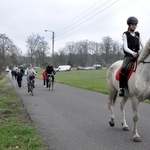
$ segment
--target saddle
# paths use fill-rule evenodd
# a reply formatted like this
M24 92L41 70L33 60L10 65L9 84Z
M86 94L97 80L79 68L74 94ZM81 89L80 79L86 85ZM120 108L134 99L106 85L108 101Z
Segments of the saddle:
M127 67L125 77L126 75L126 81L124 82L127 82L128 81L132 74L136 69L136 62L130 62L128 66ZM120 71L122 67L122 65L118 70L116 74L116 80L118 80L119 82L120 78Z

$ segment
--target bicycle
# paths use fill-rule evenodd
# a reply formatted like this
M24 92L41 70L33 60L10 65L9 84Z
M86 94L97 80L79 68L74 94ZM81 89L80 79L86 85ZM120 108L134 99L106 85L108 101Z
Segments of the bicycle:
M29 78L29 91L32 96L33 96L34 81L35 77L34 75L30 75Z
M54 74L47 74L48 78L47 76L48 84L48 89L52 91L53 91L53 87L52 76Z

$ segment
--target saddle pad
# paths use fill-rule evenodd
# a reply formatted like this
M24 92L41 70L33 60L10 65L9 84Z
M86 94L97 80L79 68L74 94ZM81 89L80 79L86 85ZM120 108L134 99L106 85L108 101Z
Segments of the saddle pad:
M127 81L128 81L133 72L133 69L135 65L135 62L131 64L131 67L127 68ZM120 71L122 67L122 65L118 70L116 74L116 80L118 80L119 82L120 78Z

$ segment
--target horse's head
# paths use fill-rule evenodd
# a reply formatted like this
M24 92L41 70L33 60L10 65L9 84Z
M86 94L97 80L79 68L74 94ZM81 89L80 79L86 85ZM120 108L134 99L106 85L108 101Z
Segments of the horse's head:
M150 38L146 43L146 44L141 53L139 57L138 62L144 61L149 55L150 53ZM150 60L149 59L149 61L150 61Z

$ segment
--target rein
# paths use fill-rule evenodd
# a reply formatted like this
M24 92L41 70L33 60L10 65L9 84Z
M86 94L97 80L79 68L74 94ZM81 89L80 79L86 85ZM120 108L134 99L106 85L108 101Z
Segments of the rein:
M144 62L146 61L138 61L141 62L144 64L147 63L150 63L150 61Z

